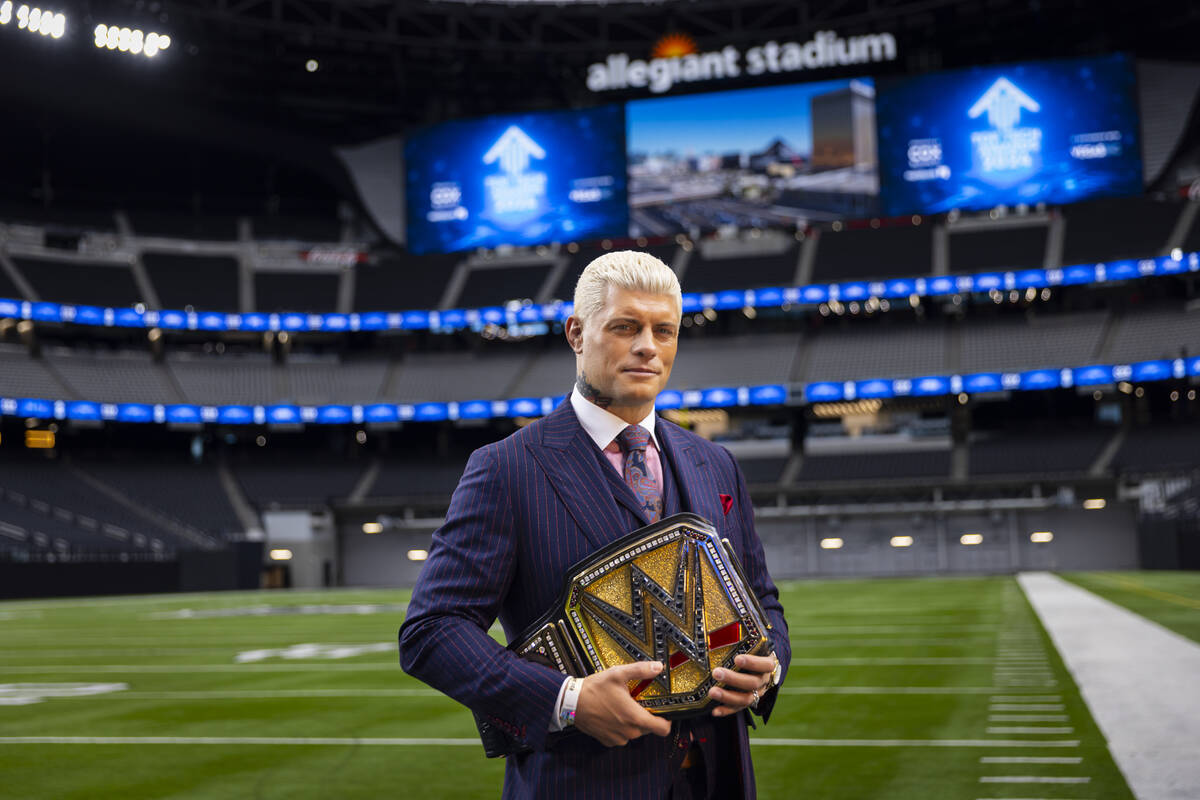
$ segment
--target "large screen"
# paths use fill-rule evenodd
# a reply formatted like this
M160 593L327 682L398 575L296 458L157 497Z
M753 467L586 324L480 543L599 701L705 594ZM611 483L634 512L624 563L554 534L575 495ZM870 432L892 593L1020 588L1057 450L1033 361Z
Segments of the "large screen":
M879 152L885 214L931 213L1043 202L1061 205L1100 195L1135 194L1143 189L1133 64L1124 55L984 67L878 81Z
M879 186L877 166L874 85L870 79L832 81L633 101L626 108L631 236L663 236L680 232L701 233L725 226L755 227L876 215Z
M413 253L447 252L505 245L531 245L625 235L628 225L627 219L623 108L615 105L580 111L532 113L444 123L410 135L405 144L408 248Z

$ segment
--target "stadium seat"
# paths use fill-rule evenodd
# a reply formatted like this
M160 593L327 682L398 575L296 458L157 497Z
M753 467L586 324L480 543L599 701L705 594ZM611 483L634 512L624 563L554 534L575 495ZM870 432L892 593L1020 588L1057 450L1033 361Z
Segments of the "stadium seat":
M1035 226L953 233L949 237L949 271L957 274L1018 268L1039 268L1044 264L1048 228L1044 226Z
M153 362L147 353L95 350L88 351L64 348L45 348L43 355L47 368L55 372L69 391L69 396L104 402L169 403L184 402L163 365Z
M820 282L919 276L932 271L932 226L927 223L917 226L903 225L885 226L878 229L866 228L855 228L838 231L822 229L818 238L813 279Z
M21 346L0 343L0 396L15 397L32 397L48 399L79 399L52 373L48 369L44 360L31 358L26 348Z
M702 255L703 247L693 250L682 284L683 292L710 292L733 289L790 286L794 285L799 245L790 247L778 254L714 259L707 259Z
M128 266L124 264L102 264L42 259L14 258L22 274L42 300L63 303L115 307L129 307L145 301Z
M380 311L414 309L433 309L437 307L457 264L463 258L458 254L424 256L384 256L375 264L360 264L355 271L355 288L354 311Z
M1097 199L1063 208L1066 226L1063 260L1064 265L1092 263L1160 254L1180 214L1181 204L1146 198Z
M307 312L335 312L337 308L340 275L333 273L292 273L256 272L254 278L256 310L266 312L300 311Z
M223 256L206 256L161 252L145 252L142 259L162 307L168 309L183 309L189 306L198 311L236 312L240 310L239 293L238 264L234 258Z
M1026 479L1063 473L1082 474L1086 473L1106 443L1112 439L1113 431L1105 429L1078 431L1052 429L1041 431L1009 431L992 434L982 433L969 444L969 472L971 476L1018 476Z
M492 305L501 305L510 300L535 299L550 272L551 263L542 264L472 269L455 303L459 307L471 308Z
M948 372L945 353L946 329L937 322L915 323L887 320L876 320L863 326L850 326L839 329L836 323L805 339L805 353L802 357L803 373L794 375L794 380L815 381L839 381L856 379L910 377Z

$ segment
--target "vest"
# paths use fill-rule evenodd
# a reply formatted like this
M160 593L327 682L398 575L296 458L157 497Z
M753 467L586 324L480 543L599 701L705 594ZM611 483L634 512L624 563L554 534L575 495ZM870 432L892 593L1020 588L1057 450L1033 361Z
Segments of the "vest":
M679 770L690 741L699 746L703 754L707 786L727 788L732 793L728 796L741 796L741 791L733 792L733 786L741 786L740 759L720 751L732 747L736 748L733 725L741 724L739 715L717 719L709 716L674 721L672 737L682 744L673 754L669 768L672 775ZM663 475L663 517L690 510L682 507L682 494L676 482L674 468L665 449L659 448L659 452ZM596 456L600 460L603 473L609 477L615 495L623 493L627 500L637 505L633 492L600 450L595 449ZM617 505L628 528L620 533L631 532L650 523L629 508L626 503L618 502ZM740 774L724 774L731 770Z

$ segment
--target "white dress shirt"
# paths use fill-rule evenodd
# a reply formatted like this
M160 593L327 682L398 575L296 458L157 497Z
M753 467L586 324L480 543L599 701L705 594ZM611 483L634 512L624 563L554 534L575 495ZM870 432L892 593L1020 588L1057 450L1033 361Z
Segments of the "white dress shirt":
M617 437L630 424L615 415L584 398L577 388L574 388L569 398L576 415L583 429L607 458L607 451ZM577 706L581 685L580 681L573 682L568 678L562 683L549 728L552 732L564 729L563 711L574 713ZM655 449L660 450L655 431L655 412L653 407L649 414L637 424L648 431ZM614 466L620 471L619 461Z

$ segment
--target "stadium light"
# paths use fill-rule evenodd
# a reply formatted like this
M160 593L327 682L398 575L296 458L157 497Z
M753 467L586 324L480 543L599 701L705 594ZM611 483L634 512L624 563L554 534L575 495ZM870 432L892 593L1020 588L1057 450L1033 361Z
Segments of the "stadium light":
M52 449L55 445L55 432L48 430L27 430L25 433L25 444L28 449Z
M58 39L65 35L66 17L62 12L56 12L35 7L24 4L16 6L9 0L5 0L0 5L0 26L7 26L15 20L17 29Z
M890 545L895 548L908 547L913 544L913 537L905 535L906 536L895 536L890 539Z
M1103 498L1093 498L1084 500L1083 504L1083 508L1087 510L1103 510L1106 506L1106 500Z
M315 73L319 68L319 62L315 59L307 59L305 66L306 71L310 73Z
M840 549L843 547L844 543L842 539L834 537L835 538L825 538L820 541L820 548L830 550Z
M973 534L963 534L960 538L960 543L963 545L977 545L982 543L984 537L980 534L975 533Z
M291 560L293 556L293 552L289 549L284 549L273 549L269 551L269 557L275 561L284 561Z
M142 55L151 59L171 46L171 36L154 32L145 33L143 30L101 23L94 28L94 46L100 49L116 50L134 55Z
M423 549L412 549L407 552L407 557L410 561L414 561L418 562L426 560L428 556L428 551Z
M1030 540L1035 543L1047 543L1053 540L1053 533L1049 531L1039 531L1031 533Z
M383 525L378 522L367 522L362 525L363 534L379 534L383 532Z

